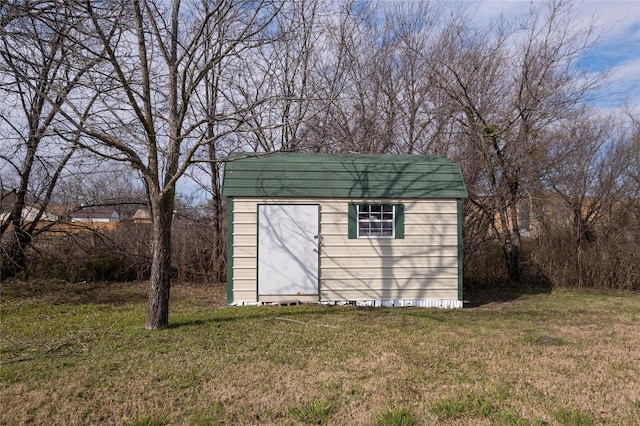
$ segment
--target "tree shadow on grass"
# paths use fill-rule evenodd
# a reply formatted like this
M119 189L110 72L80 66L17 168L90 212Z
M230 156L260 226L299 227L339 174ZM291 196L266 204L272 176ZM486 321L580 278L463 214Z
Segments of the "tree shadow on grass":
M297 306L289 306L285 307L274 305L229 307L225 306L216 309L232 310L236 315L220 315L213 310L210 311L212 316L208 318L204 318L172 321L170 317L169 329L193 326L206 325L216 323L224 323L247 320L256 321L274 321L293 322L301 325L322 326L308 319L308 317L339 315L344 315L346 310L353 311L355 315L361 314L368 315L384 315L388 312L385 308L375 307L337 306L312 303L307 303Z
M469 280L465 281L464 292L464 308L475 308L492 304L500 304L512 302L526 295L547 294L551 293L554 286L546 276L529 276L517 283L506 280L500 281L486 282L479 280Z
M147 299L146 283L137 282L120 282L116 283L104 282L85 282L71 283L59 280L31 280L27 281L17 280L6 280L1 283L3 297L4 301L17 300L30 300L55 305L76 305L95 304L120 305L143 302Z

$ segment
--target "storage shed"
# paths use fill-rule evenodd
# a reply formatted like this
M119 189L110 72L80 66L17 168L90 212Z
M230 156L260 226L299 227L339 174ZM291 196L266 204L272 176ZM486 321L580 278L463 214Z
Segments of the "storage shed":
M458 164L439 156L398 155L273 153L234 155L225 165L222 191L228 202L227 298L230 304L245 304L314 302L371 306L412 306L454 308L462 307L462 201L467 195Z

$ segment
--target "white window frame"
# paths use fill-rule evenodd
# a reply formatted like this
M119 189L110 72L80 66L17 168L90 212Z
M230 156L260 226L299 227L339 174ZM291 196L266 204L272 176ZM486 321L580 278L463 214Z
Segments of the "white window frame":
M369 203L365 204L356 204L356 220L357 238L382 239L394 239L396 232L396 205L388 203ZM361 224L367 224L367 232L361 234ZM377 228L379 223L380 235L372 234L372 230L375 232L373 228ZM386 229L391 231L391 235L381 235ZM391 211L384 211L386 207L390 207ZM372 211L379 206L380 211Z

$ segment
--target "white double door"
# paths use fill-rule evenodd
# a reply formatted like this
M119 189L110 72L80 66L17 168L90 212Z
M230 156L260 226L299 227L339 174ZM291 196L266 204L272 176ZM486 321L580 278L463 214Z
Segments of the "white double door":
M258 206L258 296L277 295L318 295L319 241L319 205L268 204Z

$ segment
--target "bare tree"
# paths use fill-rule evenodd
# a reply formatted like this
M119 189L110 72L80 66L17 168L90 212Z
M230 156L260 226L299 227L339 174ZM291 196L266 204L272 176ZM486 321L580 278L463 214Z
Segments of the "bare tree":
M366 3L357 13L353 13L347 23L351 26L344 41L347 47L346 54L347 71L349 79L342 96L331 124L338 131L337 136L341 139L336 143L344 151L379 153L390 153L394 146L395 128L398 106L395 98L396 86L393 63L393 47L391 38L386 30L386 23L378 20L380 10L378 4Z
M88 96L97 96L90 116L81 117L78 113L82 98L75 104L67 103L67 118L86 135L82 146L101 156L129 164L140 173L144 182L152 223L152 261L147 329L160 329L168 326L171 267L171 232L177 181L189 169L191 161L201 148L233 131L239 119L238 111L248 107L238 105L212 117L207 104L203 100L205 79L217 65L264 41L274 16L278 13L280 5L273 2L248 3L234 0L217 2L203 1L183 5L179 0L169 1L134 0L97 3L89 1L78 2L77 13L86 16L90 23L90 30L105 53L99 57L105 64L84 83ZM217 49L209 49L209 40L217 35L212 30L221 25L227 28L224 41ZM213 120L229 122L229 127L213 135L206 130ZM93 54L96 50L83 45L78 47Z
M390 96L389 85L394 86L390 73L389 50L387 40L381 41L384 34L377 20L378 5L372 2L349 2L337 11L333 20L325 26L324 45L321 55L325 56L316 69L317 81L314 85L320 98L331 101L306 123L308 144L314 146L314 150L336 152L344 151L381 152L389 151L392 138L393 115L396 111L394 101Z
M572 3L562 1L552 3L532 4L528 16L516 25L498 22L486 31L472 30L465 23L458 21L443 35L442 55L433 64L438 86L456 109L455 118L463 143L455 150L466 174L471 201L492 220L492 229L503 249L508 276L513 281L519 281L522 274L522 245L518 211L520 202L536 184L545 165L555 160L544 130L556 126L568 117L586 101L588 95L602 80L603 75L590 76L574 67L581 54L595 42L592 28L576 29L573 23Z
M441 21L442 5L429 2L401 3L393 4L389 11L385 14L387 38L389 39L393 79L397 84L390 96L394 98L398 113L396 114L398 123L394 126L396 143L400 151L411 154L423 152L436 153L433 145L438 139L434 133L439 131L433 109L434 103L431 99L435 94L431 89L428 61L438 33L437 24Z
M61 179L58 185L52 200L57 206L62 207L68 212L83 206L95 206L108 205L113 206L130 204L141 208L146 206L146 197L142 182L136 172L126 165L119 163L115 163L93 156L90 161L77 161L69 168Z
M321 15L329 12L319 0L305 0L301 1L286 3L281 14L275 19L274 24L277 35L273 43L263 46L255 56L256 73L245 84L244 93L249 93L251 86L256 88L255 94L263 99L258 110L251 112L255 122L253 126L261 149L265 151L283 150L288 151L297 150L305 143L304 136L305 122L326 104L314 91L315 74L321 46L323 24Z
M271 39L269 43L264 43L240 57L231 58L217 63L206 78L206 101L209 106L210 118L224 116L224 111L236 109L241 105L239 125L232 134L223 132L228 128L228 123L220 120L211 120L208 127L211 142L208 146L212 203L213 210L214 278L222 279L225 260L224 229L224 207L221 195L221 161L232 151L254 151L267 152L317 149L316 139L308 137L314 117L323 113L335 97L338 85L334 83L328 85L319 77L324 61L331 60L325 45L327 24L333 19L332 11L337 7L329 2L317 0L305 0L294 2L283 2L281 13L276 15L270 27ZM210 50L218 50L225 44L225 26L215 25L215 37L209 38ZM212 136L224 134L224 139Z
M412 153L443 153L447 145L441 136L451 121L435 101L438 95L432 86L429 63L441 32L444 4L432 2L361 2L345 6L333 21L325 27L326 55L334 60L325 62L328 68L315 71L323 83L319 86L331 87L337 83L339 88L328 107L306 125L310 132L305 135L323 150L344 151Z
M225 274L225 208L221 194L221 176L223 160L233 151L269 151L293 149L298 142L298 129L302 123L309 100L306 90L306 80L309 76L308 66L314 29L317 0L299 2L283 3L281 13L275 14L269 28L270 35L268 39L256 40L252 45L245 48L242 55L229 55L223 60L217 60L204 78L204 104L208 112L207 135L207 156L203 160L209 167L200 169L209 175L212 214L213 278L221 282ZM232 16L242 10L229 1L226 8L218 8L214 19L210 20L208 31L210 35L205 42L204 54L208 57L224 51L235 37ZM233 111L233 122L229 121L229 111Z
M9 270L20 271L25 267L25 250L42 228L39 223L45 213L62 172L77 149L78 131L66 130L61 111L66 100L78 90L80 79L96 64L96 60L85 60L68 47L67 38L76 32L77 22L66 3L58 1L14 1L2 5L3 19L0 34L0 95L5 106L0 115L0 127L3 131L0 152L2 173L15 179L10 189L13 194L11 205L0 226L0 235L6 243L3 252L3 260L11 265Z
M637 197L640 192L640 184L633 178L634 160L633 133L618 114L596 114L591 112L576 117L575 121L557 129L553 137L564 142L556 156L562 159L548 169L544 180L547 200L553 200L542 207L539 212L546 231L539 240L540 250L538 255L550 275L560 276L566 285L634 288L638 275L637 263L633 258L637 250L638 223L640 218Z

